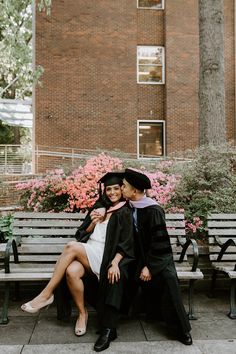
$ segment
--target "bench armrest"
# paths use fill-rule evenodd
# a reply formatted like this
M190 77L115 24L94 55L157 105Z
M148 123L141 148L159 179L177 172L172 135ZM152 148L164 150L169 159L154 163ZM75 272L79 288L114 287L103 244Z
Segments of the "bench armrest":
M228 247L232 246L236 246L236 242L232 239L228 239L225 243L222 243L221 249L217 258L217 261L221 261L222 258L228 248ZM235 266L235 271L236 269L236 264Z
M191 271L196 271L198 264L199 259L199 255L198 246L196 240L192 239L189 238L184 244L181 244L181 245L183 248L178 262L180 263L184 261L183 260L185 256L187 250L190 245L192 246L193 250L193 254L194 260L193 258L193 263Z
M10 252L12 244L12 241L8 241L6 245L4 257L4 263L5 273L10 273Z
M14 259L14 263L19 263L18 255L17 244L16 246L16 242L13 238L13 240L9 240L6 245L4 257L4 263L5 273L10 273L10 251L12 247Z

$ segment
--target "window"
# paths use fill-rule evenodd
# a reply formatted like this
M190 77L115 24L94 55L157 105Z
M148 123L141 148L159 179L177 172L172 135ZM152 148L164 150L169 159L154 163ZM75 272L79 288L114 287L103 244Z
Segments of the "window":
M164 0L137 0L137 6L138 8L151 9L160 10L164 9Z
M155 158L160 157L165 155L165 122L158 120L150 120L152 121L146 120L139 120L137 128L138 142L138 158Z
M164 78L164 47L156 46L137 46L137 82L141 84L164 84L165 79Z

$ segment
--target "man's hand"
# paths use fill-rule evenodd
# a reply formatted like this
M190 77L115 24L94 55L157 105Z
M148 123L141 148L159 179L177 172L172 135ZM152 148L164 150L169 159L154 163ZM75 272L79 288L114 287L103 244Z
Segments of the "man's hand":
M117 263L113 261L111 266L108 270L108 277L109 283L114 284L114 283L119 281L120 277L120 272L119 268L118 263Z
M143 281L150 281L152 277L152 276L148 268L145 266L142 270L140 274L140 279Z

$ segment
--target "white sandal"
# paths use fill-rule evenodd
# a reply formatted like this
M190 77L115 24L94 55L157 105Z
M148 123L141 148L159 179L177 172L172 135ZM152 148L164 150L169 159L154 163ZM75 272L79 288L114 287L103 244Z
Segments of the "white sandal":
M45 307L48 307L53 303L54 299L54 295L52 295L49 299L44 302L44 303L37 307L32 307L31 302L28 302L22 305L21 308L24 311L30 313L36 313L41 309Z
M81 328L80 328L76 326L77 324L77 322L79 318L77 319L75 327L75 335L77 336L81 336L85 334L86 333L88 318L88 313L86 309L85 320L85 327Z

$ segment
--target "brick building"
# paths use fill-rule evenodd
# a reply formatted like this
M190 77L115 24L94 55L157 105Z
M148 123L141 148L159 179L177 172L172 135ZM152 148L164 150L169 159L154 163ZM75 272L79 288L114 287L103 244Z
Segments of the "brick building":
M199 61L198 0L76 0L54 0L51 16L36 15L36 64L42 65L45 71L41 79L43 86L36 89L35 122L35 146L70 147L84 149L118 149L122 151L137 154L141 157L160 156L197 147L199 139L198 132L198 83ZM234 0L228 0L223 2L225 7L225 73L227 134L229 140L236 141L235 125L235 78L234 27Z

